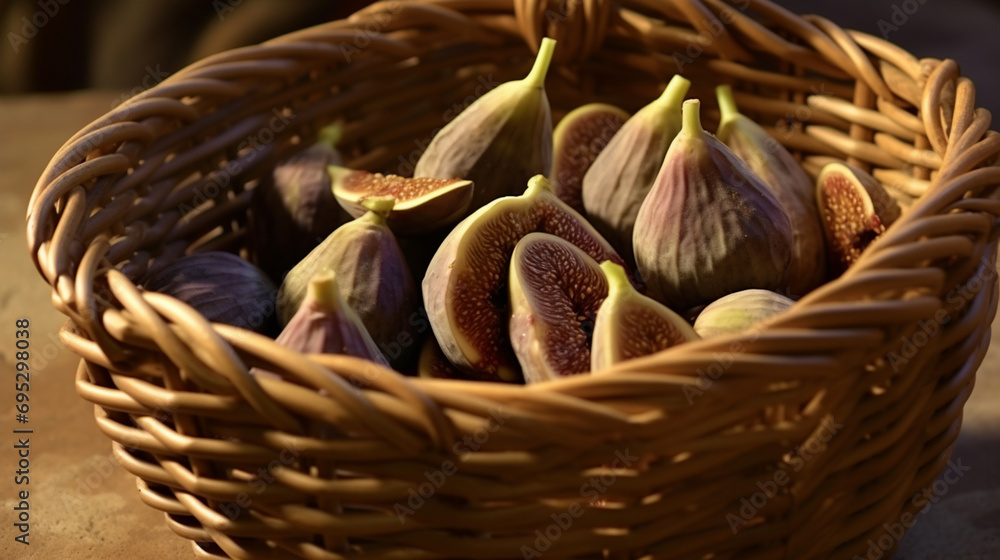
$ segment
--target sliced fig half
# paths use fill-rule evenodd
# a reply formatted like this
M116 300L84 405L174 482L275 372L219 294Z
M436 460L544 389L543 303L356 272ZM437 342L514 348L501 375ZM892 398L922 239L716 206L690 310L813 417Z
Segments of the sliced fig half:
M547 233L529 233L516 245L511 259L509 288L511 307L509 330L511 343L527 384L589 372L591 365L591 346L598 310L608 293L608 284L596 260L567 241Z
M601 152L629 118L629 114L616 106L602 103L590 103L577 108L567 114L556 126L553 136L554 148L551 178L555 194L577 212L584 213L582 194L583 178Z
M600 265L609 287L609 293L597 312L591 351L591 369L596 372L620 362L652 354L680 344L700 338L688 322L682 317L664 305L637 292L630 283L622 267L607 260Z
M467 377L485 380L516 381L520 379L519 368L512 352L508 335L508 268L514 248L521 239L533 231L549 233L568 241L599 262L610 260L622 264L622 260L607 241L580 215L555 196L547 179L539 174L530 180L528 188L522 196L500 198L479 209L456 226L436 252L423 279L422 286L425 304L433 331L443 351L452 363L465 371Z
M876 239L898 218L901 212L899 204L878 181L862 170L849 164L836 162L825 165L817 178L817 199L831 261L835 273L840 274L856 262L864 250Z
M410 178L393 175L385 175L330 165L328 169L331 177L333 193L341 207L355 219L368 212L363 203L367 198L392 196L396 201L388 220L389 227L395 232L404 234L423 233L454 224L466 213L472 201L474 186L471 181L460 179Z

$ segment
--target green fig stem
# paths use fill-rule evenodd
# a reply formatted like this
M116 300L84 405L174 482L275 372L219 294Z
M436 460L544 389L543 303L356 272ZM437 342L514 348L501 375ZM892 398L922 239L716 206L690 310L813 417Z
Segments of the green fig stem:
M700 101L697 99L690 99L683 102L682 109L682 132L691 135L698 135L704 132L700 118Z
M600 266L607 280L609 287L609 294L614 293L626 293L633 289L623 267L609 260L601 263Z
M338 123L333 123L320 129L317 135L317 143L325 145L331 148L335 148L339 143L343 136L344 128L342 124Z
M691 86L691 82L679 74L675 74L666 87L656 102L667 107L676 107L682 103Z
M361 205L369 211L368 214L373 214L382 220L379 221L383 222L387 219L395 205L396 201L395 197L391 196L377 196L375 197L368 197L361 201Z
M339 287L336 280L335 274L331 269L327 268L316 273L310 280L307 291L306 301L311 301L318 309L330 313L338 312L342 304L339 292Z
M732 89L730 85L721 85L716 88L716 93L721 115L721 124L736 118L740 115L734 96Z
M542 39L538 54L533 67L528 76L523 81L524 85L529 87L544 88L544 83L553 57L556 41L547 37Z
M524 194L527 197L532 198L545 191L554 192L550 181L543 175L534 175L528 182L528 186Z

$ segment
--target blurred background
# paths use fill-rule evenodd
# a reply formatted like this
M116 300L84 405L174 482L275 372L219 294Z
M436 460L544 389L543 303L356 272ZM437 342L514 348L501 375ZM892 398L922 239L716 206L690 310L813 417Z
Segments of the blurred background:
M86 88L127 91L140 86L142 90L188 64L222 50L256 43L293 30L344 17L371 2L363 0L166 0L137 2L125 0L0 0L0 25L7 43L0 50L0 94L73 90ZM819 13L844 27L861 30L899 44L917 56L954 57L979 88L979 103L995 112L1000 109L1000 73L995 70L993 59L1000 50L1000 3L993 0L781 0L777 2L795 13Z

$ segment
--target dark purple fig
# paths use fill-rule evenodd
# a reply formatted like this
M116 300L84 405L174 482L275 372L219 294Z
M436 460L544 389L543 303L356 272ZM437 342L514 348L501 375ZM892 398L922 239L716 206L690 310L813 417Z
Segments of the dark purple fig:
M176 298L195 308L209 321L240 327L270 335L277 331L275 308L276 287L264 272L251 263L231 253L216 251L208 251L184 256L169 264L143 279L141 283L145 290L162 293Z
M589 255L564 239L545 233L529 233L516 245L511 258L509 288L511 312L509 323L509 336L526 382L533 383L589 372L591 367L591 347L598 310L608 293L608 285L598 263Z
M278 164L270 174L265 175L254 190L251 206L249 233L254 261L276 281L280 281L287 272L334 230L352 218L339 205L331 192L328 166L340 164L343 160L335 148L343 128L337 123L321 130L317 142L303 151Z
M637 215L633 239L638 269L652 296L672 308L684 310L710 302L732 292L750 288L777 289L787 285L787 271L791 260L793 240L790 222L776 199L758 177L731 150L701 127L698 100L688 100L683 103L683 128L671 144L658 176Z
M554 191L557 196L580 214L585 213L582 197L582 186L584 177L597 157L629 118L628 112L612 105L600 103L591 103L577 108L567 114L556 126L553 135L553 166L551 176Z

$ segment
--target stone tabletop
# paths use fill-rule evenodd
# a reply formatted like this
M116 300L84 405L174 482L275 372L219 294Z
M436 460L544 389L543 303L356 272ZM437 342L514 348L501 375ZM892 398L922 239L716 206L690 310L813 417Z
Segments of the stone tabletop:
M30 191L49 159L72 134L109 109L121 92L87 92L0 98L0 348L4 380L0 400L0 502L0 559L49 559L194 558L190 544L167 529L163 515L140 502L134 479L113 460L109 441L97 430L93 407L75 394L73 379L78 360L59 344L56 333L64 320L50 305L49 290L29 260L24 233L24 219ZM953 455L963 474L932 501L904 539L896 558L908 560L1000 560L1000 344L995 330L992 347L979 372L976 388L965 409L965 421ZM16 492L24 487L13 485L17 453L11 430L25 426L15 424L12 357L13 326L18 318L30 319L33 355L31 384L30 447L30 546L15 543Z

